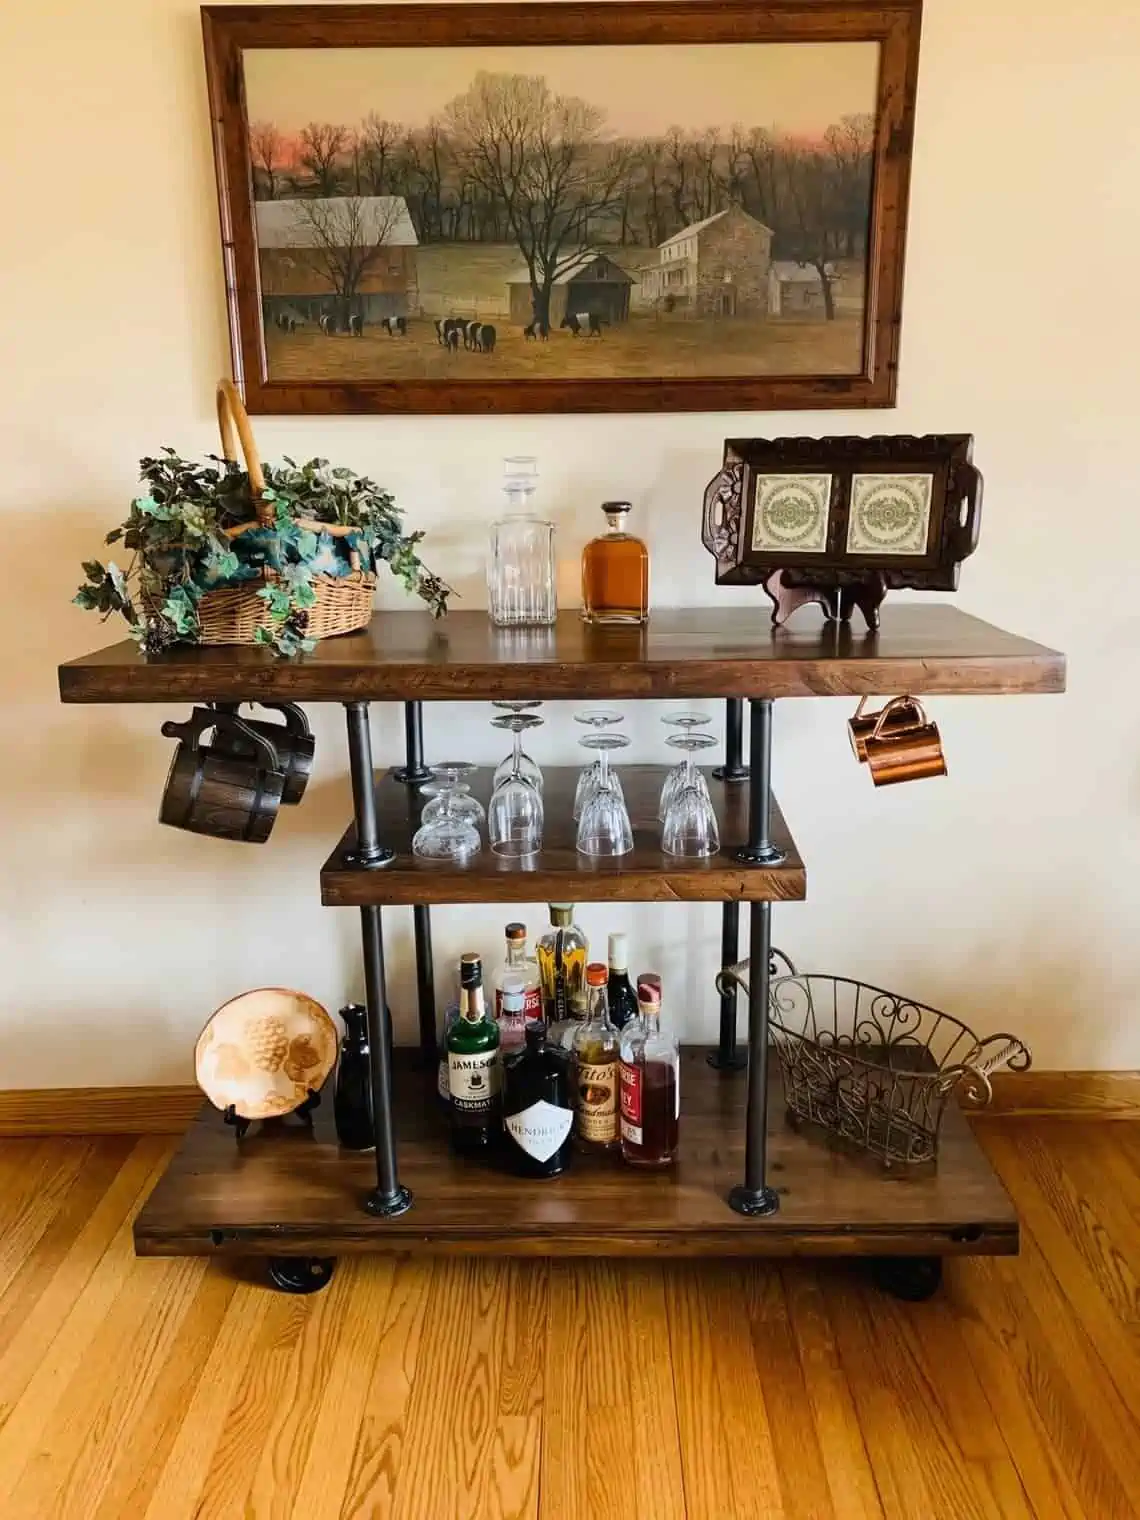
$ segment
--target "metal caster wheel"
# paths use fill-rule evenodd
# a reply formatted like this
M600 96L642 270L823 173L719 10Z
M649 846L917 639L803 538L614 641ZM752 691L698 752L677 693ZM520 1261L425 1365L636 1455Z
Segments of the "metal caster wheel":
M936 1293L942 1282L943 1268L942 1257L890 1257L873 1259L869 1264L873 1282L877 1288L895 1298L906 1302L921 1302L929 1299Z
M268 1260L268 1275L273 1286L283 1292L294 1294L310 1294L325 1288L331 1280L335 1266L335 1258L299 1257L275 1257Z

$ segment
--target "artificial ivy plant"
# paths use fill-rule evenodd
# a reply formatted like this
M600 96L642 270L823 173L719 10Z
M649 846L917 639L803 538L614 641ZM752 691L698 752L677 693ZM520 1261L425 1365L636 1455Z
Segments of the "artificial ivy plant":
M314 648L305 631L307 610L316 602L313 576L350 574L352 554L367 571L382 562L439 617L445 612L451 588L422 564L417 551L423 532L406 534L392 496L370 479L318 458L301 465L286 457L281 466L265 465L263 500L273 504L274 522L259 526L247 472L234 463L211 455L204 465L187 461L167 446L158 457L139 462L145 492L133 499L127 519L105 536L107 545L121 542L132 557L126 568L96 560L82 564L86 579L73 600L80 607L125 617L132 637L149 653L179 642L197 642L200 630L198 604L207 592L271 574L257 594L267 603L268 618L254 638L288 657ZM354 532L338 535L318 531L324 523Z

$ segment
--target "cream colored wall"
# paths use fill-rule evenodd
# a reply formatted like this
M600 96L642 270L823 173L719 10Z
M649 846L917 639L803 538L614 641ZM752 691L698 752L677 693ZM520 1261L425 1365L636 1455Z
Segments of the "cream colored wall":
M1128 0L928 0L923 49L899 408L892 414L476 419L264 420L258 428L266 453L331 454L388 482L429 537L432 561L480 606L483 545L502 453L535 452L568 565L597 523L595 502L628 493L652 548L654 601L674 605L727 601L697 540L700 493L730 432L972 430L988 485L980 554L965 568L960 606L1069 651L1071 692L1065 699L939 699L952 779L876 794L848 757L843 701L789 702L777 708L776 783L809 864L810 902L776 911L776 939L807 966L853 972L1030 1039L1044 1067L1140 1067L1140 734L1135 712L1140 634L1130 580L1140 564L1135 438L1140 340L1134 267L1140 236L1135 80L1140 72L1140 11ZM119 636L68 605L78 568L132 493L136 457L167 441L188 452L211 448L211 387L228 362L197 8L187 0L44 0L1 8L0 481L5 557L2 623L3 986L0 995L0 1087L185 1080L193 1038L211 1008L231 993L268 981L297 985L332 1005L359 992L355 914L319 908L316 869L349 814L338 709L319 712L320 762L311 801L283 816L268 847L243 849L158 828L153 818L169 755L160 708L62 708L56 700L56 662ZM627 924L637 965L663 968L671 1007L690 1037L712 1031L717 909L591 908L580 913L589 932ZM496 948L503 909L451 909L436 915L441 984L460 947ZM429 713L430 750L495 756L485 707ZM414 1028L409 910L386 917L394 1003L403 1035ZM551 708L535 749L544 759L572 756L568 710ZM661 758L662 728L651 708L630 713L637 756ZM378 707L374 726L381 757L396 758L400 712ZM765 617L759 595L739 594L742 616Z

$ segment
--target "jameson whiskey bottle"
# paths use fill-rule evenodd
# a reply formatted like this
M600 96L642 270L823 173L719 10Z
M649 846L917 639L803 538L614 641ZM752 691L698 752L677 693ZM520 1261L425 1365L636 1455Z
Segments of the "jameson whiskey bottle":
M503 1121L511 1165L521 1175L540 1178L554 1177L564 1170L570 1159L570 1135L573 1119L567 1063L547 1045L547 1028L540 1022L531 1022L526 1025L525 1046L504 1059Z
M611 1022L620 1030L631 1018L636 1017L638 1010L637 996L630 982L628 971L627 936L623 931L609 934L608 945L609 975L608 980L608 1005Z
M453 1149L462 1154L484 1154L495 1142L500 1131L499 1066L499 1031L495 1021L487 1016L484 1004L481 957L476 954L466 954L461 957L459 1015L447 1034L447 1042Z
M586 936L573 921L574 906L570 904L549 904L551 927L538 942L536 949L541 981L542 1010L552 1044L556 1042L555 1030L561 1033L574 1022L584 1018L586 1001L585 976L588 950Z
M575 1137L579 1147L585 1152L610 1153L618 1148L619 1034L610 1020L607 1003L608 967L601 963L591 963L587 969L588 1011L586 1020L576 1030L573 1046L573 1063L575 1114Z
M607 523L607 531L586 545L582 559L582 617L584 621L597 624L645 624L648 620L649 607L648 592L649 558L647 548L641 540L626 531L626 519L632 504L624 501L608 501L601 504Z
M622 1159L635 1166L664 1167L676 1161L679 1138L679 1052L675 1039L660 1030L660 992L654 984L641 980L638 986L639 1015L624 1026L620 1040L620 1123Z

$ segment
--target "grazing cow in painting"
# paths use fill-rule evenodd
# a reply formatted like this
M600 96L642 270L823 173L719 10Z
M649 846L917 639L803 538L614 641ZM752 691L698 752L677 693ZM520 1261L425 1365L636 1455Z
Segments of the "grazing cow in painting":
M604 324L602 319L595 312L581 312L577 313L567 313L560 325L561 328L570 330L576 339L582 331L586 331L588 337L600 337Z
M349 318L349 334L355 337L362 337L364 329L364 320L362 315L356 314L351 314Z
M477 319L464 323L464 348L470 350L477 349L480 324Z
M326 336L335 334L337 330L336 322L333 316L325 314L320 317L319 322L320 331Z
M458 352L460 333L460 328L457 324L446 327L444 340L445 345L449 353L453 354Z
M549 337L549 326L536 318L523 329L524 339L528 341L536 339L546 342Z
M406 336L407 330L406 319L402 316L390 316L383 319L381 324L385 332L391 337L400 336Z
M497 336L495 326L488 324L482 324L478 330L476 346L479 351L490 354L494 352Z

